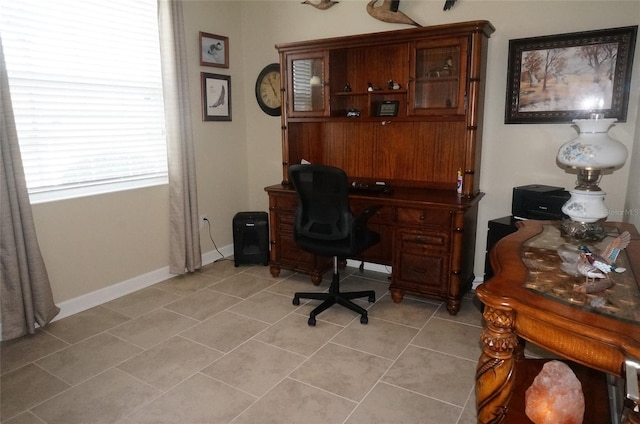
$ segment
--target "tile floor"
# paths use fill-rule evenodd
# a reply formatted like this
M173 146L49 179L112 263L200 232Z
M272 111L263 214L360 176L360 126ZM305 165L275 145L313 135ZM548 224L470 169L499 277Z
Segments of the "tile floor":
M475 424L474 373L480 350L481 313L472 295L466 295L459 315L450 317L442 303L407 296L399 305L391 302L386 274L348 268L343 274L344 291L374 288L378 296L376 304L361 303L369 308L369 325L361 325L357 314L336 306L319 315L316 328L307 326L307 315L316 301L295 307L291 304L292 292L315 290L307 276L284 271L276 280L263 265L234 267L233 261L225 260L207 266L198 273L166 281L53 323L32 336L1 343L0 419L2 423L72 424L77 423L174 423L199 424L289 423L326 424L342 423ZM328 273L317 291L328 289Z

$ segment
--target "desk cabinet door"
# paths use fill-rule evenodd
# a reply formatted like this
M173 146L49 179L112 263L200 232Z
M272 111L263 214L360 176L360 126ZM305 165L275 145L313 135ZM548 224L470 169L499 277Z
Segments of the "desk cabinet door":
M298 54L292 54L287 56L288 81L287 84L287 105L290 117L311 117L328 116L329 112L329 102L328 83L329 79L328 70L328 57L326 51L313 52Z
M431 115L435 114L454 115L464 115L465 107L468 52L468 39L464 37L443 39L418 41L413 44L410 72L410 80L414 85L409 91L409 114L414 115Z
M434 229L433 231L417 230L397 230L394 247L394 275L391 289L398 289L419 294L426 294L437 295L447 292L448 282L447 278L449 267L449 234Z
M274 234L275 238L274 242L279 247L275 250L277 258L272 258L281 265L285 267L300 266L300 263L312 264L314 260L314 255L299 248L296 244L294 237L294 215L283 213L279 213L277 216L278 225L277 230Z
M322 279L322 274L333 266L331 258L315 255L299 248L294 240L294 228L295 212L297 205L297 199L294 191L285 195L269 194L270 214L271 260L270 269L273 276L278 276L281 268L304 273L310 274L312 282L317 285Z
M385 205L374 214L367 223L367 227L371 230L379 234L381 239L380 242L367 249L363 253L358 259L374 263L389 265L392 263L392 255L394 208ZM353 199L350 203L351 210L356 216L362 213L368 207L375 203L375 199L370 199L365 201Z

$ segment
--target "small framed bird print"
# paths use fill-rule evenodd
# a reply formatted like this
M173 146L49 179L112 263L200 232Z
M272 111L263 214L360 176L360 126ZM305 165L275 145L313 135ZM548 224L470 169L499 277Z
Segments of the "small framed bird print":
M203 121L231 121L231 76L225 75L206 73L202 72L201 75L202 105Z
M200 66L208 66L224 68L229 68L229 41L227 37L203 32L199 32L200 42Z

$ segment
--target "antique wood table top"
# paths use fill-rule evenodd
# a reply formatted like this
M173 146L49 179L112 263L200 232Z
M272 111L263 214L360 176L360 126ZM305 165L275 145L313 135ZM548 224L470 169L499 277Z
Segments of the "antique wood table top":
M627 230L631 235L631 242L616 263L628 269L624 273L612 275L614 283L610 289L588 294L575 293L572 285L584 283L584 276L576 277L563 272L557 249L566 243L575 244L580 242L565 240L560 235L558 223L549 221L523 221L518 224L519 230L499 241L491 252L491 260L496 276L477 288L476 294L484 304L485 329L482 334L483 351L478 364L476 392L478 423L504 423L516 383L517 364L527 362L521 356L521 340L531 341L553 353L590 369L622 377L626 358L640 358L640 298L638 280L640 273L640 236L633 225L622 223L606 223L605 228L612 238Z

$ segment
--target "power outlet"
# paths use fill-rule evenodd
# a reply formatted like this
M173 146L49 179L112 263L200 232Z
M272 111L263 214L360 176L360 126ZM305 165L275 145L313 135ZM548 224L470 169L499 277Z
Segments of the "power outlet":
M206 215L200 215L199 220L199 228L202 229L206 227L208 220L208 216Z

